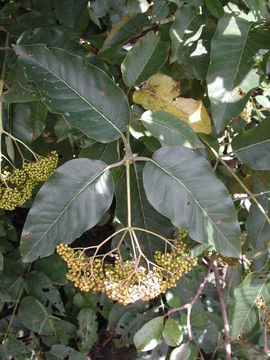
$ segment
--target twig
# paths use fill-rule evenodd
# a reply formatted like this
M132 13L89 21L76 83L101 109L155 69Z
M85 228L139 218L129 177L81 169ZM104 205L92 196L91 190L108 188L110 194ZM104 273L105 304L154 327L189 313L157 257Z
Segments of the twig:
M227 294L226 305L228 305L230 300L230 292L232 284L235 271L235 268L233 268L231 272L228 284Z
M218 154L215 149L213 149L209 143L204 139L201 137L200 136L201 141L207 145L207 146L215 156L226 168L232 175L245 191L257 206L260 210L265 218L268 224L270 225L270 219L262 205L260 204L254 195L246 186L241 180L235 173L227 164Z
M172 313L184 310L187 310L187 326L189 338L190 341L194 341L197 347L198 347L194 338L192 334L191 319L191 314L192 308L201 294L206 284L213 266L213 260L212 260L208 268L208 270L203 280L198 289L196 294L190 303L185 304L185 305L172 309L167 312L166 316L170 316ZM200 353L202 358L203 358L201 351L199 350Z
M24 291L24 281L21 286L19 294L14 307L6 332L4 338L2 342L2 344L5 343L6 340L8 336L14 319L19 303ZM31 266L32 264L30 263L27 269L26 274L27 275L30 271Z
M213 264L213 268L215 277L216 287L220 304L221 308L222 318L223 316L224 328L225 337L224 341L226 354L226 360L231 360L231 347L230 330L229 323L224 300L220 283L220 278L218 270L218 266L216 260L214 260Z
M265 318L264 331L264 349L265 359L267 360L268 358L268 344L267 339L268 341L267 336L268 329L267 326L267 321Z

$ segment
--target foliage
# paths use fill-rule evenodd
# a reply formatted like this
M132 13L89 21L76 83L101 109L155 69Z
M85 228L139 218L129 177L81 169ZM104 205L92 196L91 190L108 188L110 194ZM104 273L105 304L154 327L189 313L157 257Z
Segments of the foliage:
M110 343L116 352L126 345L138 351L133 359L202 359L206 358L263 359L269 357L270 305L269 250L270 244L270 95L269 78L270 24L269 1L225 0L160 1L134 0L20 1L2 0L0 12L0 148L1 152L0 205L0 261L1 359L79 359L95 358L95 351Z

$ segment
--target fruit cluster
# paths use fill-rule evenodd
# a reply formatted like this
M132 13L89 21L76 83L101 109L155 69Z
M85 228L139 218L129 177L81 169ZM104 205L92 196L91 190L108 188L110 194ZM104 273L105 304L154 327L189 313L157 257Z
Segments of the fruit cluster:
M140 300L146 301L154 298L163 293L169 288L174 287L183 274L189 272L197 263L197 258L191 259L182 240L181 236L175 240L175 247L172 252L155 252L155 263L151 263L151 270L148 263L143 263L135 259L123 261L120 257L113 262L103 262L99 257L86 257L82 250L75 250L65 244L61 244L57 246L57 252L67 264L68 268L67 278L77 287L82 291L105 292L109 298L125 305Z
M268 332L270 332L270 310L265 303L265 301L262 295L261 294L257 297L256 302L256 303L258 310L264 312L264 324Z
M239 259L234 257L230 257L221 255L222 254L215 252L217 251L210 251L212 252L207 252L203 255L207 258L212 258L215 256L216 262L223 266L227 265L231 267L237 267L237 266L239 263Z
M24 163L21 169L16 169L10 173L6 168L1 175L0 180L0 208L6 210L14 210L18 206L22 206L25 202L31 198L34 187L40 182L45 181L55 170L57 166L58 160L58 155L56 151L53 151L48 158L40 158L37 162L31 163Z

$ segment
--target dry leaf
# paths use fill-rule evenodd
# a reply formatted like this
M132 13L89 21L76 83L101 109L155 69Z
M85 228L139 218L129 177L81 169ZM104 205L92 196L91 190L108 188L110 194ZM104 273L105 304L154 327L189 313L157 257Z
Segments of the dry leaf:
M182 120L188 123L195 132L199 132L207 134L210 134L211 130L211 120L201 100L196 100L189 98L178 97L180 94L180 83L168 76L163 74L155 74L145 81L141 89L142 90L135 91L133 95L133 101L138 104L142 105L146 110L163 110L176 116Z

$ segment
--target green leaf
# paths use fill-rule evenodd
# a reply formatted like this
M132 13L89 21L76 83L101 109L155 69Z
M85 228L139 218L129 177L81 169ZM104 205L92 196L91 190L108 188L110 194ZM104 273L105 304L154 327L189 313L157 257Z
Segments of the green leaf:
M170 355L170 360L189 360L190 354L191 356L191 352L190 348L189 343L183 343L182 345L174 349L173 350Z
M234 138L232 142L232 147L237 156L243 163L256 170L270 170L270 118L265 118L259 125L241 133Z
M174 347L179 346L182 341L183 337L182 333L180 330L178 323L174 320L170 318L169 317L165 324L165 326L163 330L162 335L165 341L169 346L173 346Z
M79 313L77 317L77 319L79 323L79 329L77 332L77 336L79 337L80 341L78 345L79 345L80 352L84 353L86 356L89 352L89 350L94 344L98 339L98 335L97 333L98 329L98 325L96 313L93 309L89 308L83 308Z
M26 292L30 295L35 297L37 299L52 311L56 310L58 314L63 315L65 312L64 306L59 292L57 288L53 284L51 280L43 273L38 271L32 271L26 279L24 284Z
M51 335L55 334L55 329L52 316L49 312L38 300L31 296L27 296L22 299L20 304L18 312L21 323L28 329L32 331L36 332L41 335Z
M107 164L112 164L120 160L119 157L117 149L117 141L109 143L108 144L96 143L92 145L91 146L81 150L79 157L82 158L86 158L104 161Z
M66 359L73 360L87 360L88 358L84 355L80 353L72 348L71 347L59 344L56 344L51 347L50 351L45 353L46 359L47 360L62 360Z
M134 336L134 344L136 347L138 352L143 351L148 351L153 349L160 343L164 326L164 318L162 317L157 317L144 324L143 326Z
M164 19L168 16L170 10L168 4L162 0L156 0L153 5L152 10L153 14L153 18L152 22L155 22L160 21Z
M211 56L210 63L207 75L208 93L211 102L212 116L218 132L222 131L231 119L241 113L253 89L260 85L261 79L261 75L253 68L255 65L255 56L260 49L269 49L269 30L257 27L252 23L242 18L230 15L226 15L219 21L216 32L212 40L211 49ZM223 61L226 56L227 61Z
M219 19L223 16L224 12L222 4L220 1L221 0L206 0L206 5L209 10L211 13L213 15Z
M155 232L167 238L171 238L174 229L169 220L156 211L147 200L144 189L142 179L143 166L135 162L130 170L131 202L132 225L135 227L139 227L151 231ZM116 216L125 227L127 224L127 210L126 187L126 173L124 170L116 187ZM136 231L136 234L140 243L143 244L144 251L149 257L153 259L155 249L156 251L164 248L163 242L153 235L138 231Z
M35 261L35 269L42 272L48 276L53 282L59 285L64 285L67 281L66 276L65 276L67 272L67 266L57 254L54 254L50 256L45 258L39 258L39 259Z
M161 66L166 62L168 56L169 48L169 43L161 41L159 37L152 31L150 31L136 43L132 49L128 53L126 57L121 66L124 81L127 86L131 87L145 80L158 71Z
M19 45L24 45L45 44L51 47L55 47L64 49L76 55L83 55L87 52L84 47L76 42L62 29L58 27L54 27L50 26L51 27L47 27L37 28L32 31L26 31L22 34L17 43Z
M146 129L148 129L152 135L158 139L162 145L182 145L192 149L204 148L204 146L196 134L188 124L177 117L173 115L163 111L155 110L157 111L145 111L141 118L142 122Z
M264 107L268 109L270 109L270 102L269 98L263 95L257 95L255 98L258 103L263 107Z
M14 104L13 110L12 123L12 134L16 137L23 141L25 144L29 145L40 136L45 129L45 123L47 115L47 107L40 102L36 101L27 104L23 103Z
M197 16L195 12L193 7L188 5L184 5L175 12L175 19L170 29L171 45L171 51L172 53L171 58L171 62L176 60L177 56L177 53L181 53L181 49L184 47L184 43L183 39L186 31L192 22Z
M182 146L165 146L155 152L152 159L145 165L143 175L143 182L147 198L154 208L162 214L170 219L175 226L183 228L187 230L191 238L201 243L207 243L213 245L215 249L223 255L239 257L240 253L240 228L237 219L236 212L228 192L224 185L213 173L211 166L204 158L194 151Z
M69 28L76 29L77 31L79 21L83 15L84 12L89 1L85 0L57 0L55 3L55 8L56 14L61 24Z
M86 62L83 58L69 54L63 49L49 49L43 45L29 45L25 46L14 46L15 50L19 57L19 61L23 67L27 78L35 83L39 90L42 96L42 100L48 107L51 112L58 113L65 117L65 118L70 125L79 129L89 137L94 138L102 142L110 142L120 137L121 130L125 130L126 126L130 119L130 110L126 96L123 93L111 79L100 69Z
M256 300L259 295L264 291L265 287L269 288L270 284L269 276L259 274L254 272L249 274L242 283L235 288L234 295L234 303L231 309L230 316L232 329L230 334L232 339L236 339L240 336L251 334L257 321L257 317L254 314L254 309L256 306Z
M270 239L270 227L268 223L263 215L261 211L256 204L252 204L249 210L249 214L246 223L246 228L250 243L254 250L253 254L257 257L267 252L268 248L268 243ZM267 192L263 195L256 197L261 206L265 211L269 213L270 205L270 184L268 181L268 186L265 187L263 183L256 177L254 179L254 187L253 192L256 193ZM259 264L261 268L268 259L268 254L263 258L265 259L260 259L259 263L255 263L257 269ZM250 258L250 255L247 257Z
M96 225L111 204L113 196L113 182L111 174L106 168L106 164L97 160L79 159L75 159L67 162L56 170L56 171L41 188L29 213L24 226L20 248L24 260L28 262L32 261L39 257L44 257L50 255L54 252L55 248L58 243L71 243L86 230Z
M0 271L2 271L4 267L4 258L2 252L0 252Z
M129 13L130 13L134 12L143 13L147 11L150 5L147 1L148 0L128 0L127 4Z
M144 26L149 25L149 21L147 15L140 13L135 13L122 17L113 27L107 37L102 47L112 47L117 46L126 42L134 37L138 35L142 32Z
M269 14L267 8L267 3L263 0L243 0L249 8L256 20L258 20L262 18L269 18Z

